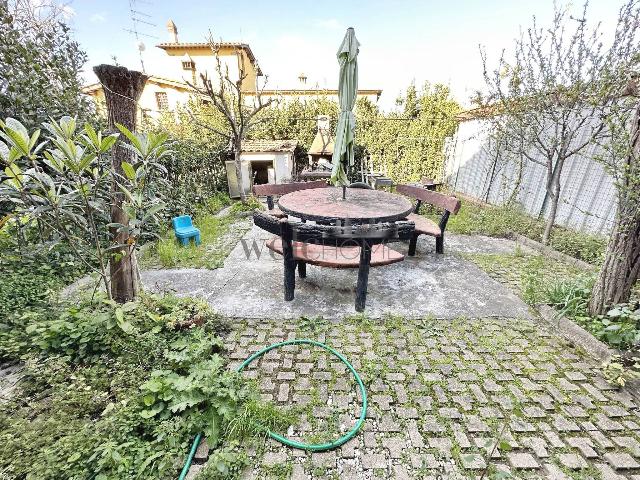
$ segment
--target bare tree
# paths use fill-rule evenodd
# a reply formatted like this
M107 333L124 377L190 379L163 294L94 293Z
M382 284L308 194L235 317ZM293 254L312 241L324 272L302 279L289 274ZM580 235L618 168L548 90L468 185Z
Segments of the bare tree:
M275 99L269 99L263 102L262 95L266 81L260 89L256 84L254 91L248 92L243 89L244 81L249 77L242 60L238 61L238 75L237 79L231 78L228 65L223 65L220 56L221 43L214 40L212 35L209 35L208 41L215 58L215 73L216 77L213 82L206 73L200 73L200 84L187 82L189 86L201 95L210 100L212 104L224 117L228 130L217 129L209 123L203 122L192 116L193 120L201 126L227 139L233 152L234 156L236 175L240 188L241 201L246 202L246 194L244 190L241 163L242 142L246 137L251 128L263 121L258 114L273 103ZM242 52L237 48L236 57L240 59ZM250 103L248 97L253 97Z
M111 192L112 203L111 208L111 231L112 241L115 245L115 250L110 262L110 276L111 292L113 299L120 303L124 303L133 300L137 295L140 287L139 282L139 274L135 251L135 240L126 229L120 228L116 225L129 225L129 218L123 206L126 197L114 177ZM108 115L108 125L110 130L116 131L116 124L122 125L131 131L136 131L137 103L141 95L148 77L141 72L131 71L123 67L108 65L98 65L93 70L104 88L105 98ZM112 168L118 178L127 178L123 169L123 163L135 164L132 151L122 144L129 140L122 138L117 142L112 155Z
M604 126L601 119L602 107L613 100L600 81L610 59L616 56L629 40L628 36L617 36L606 48L598 24L591 27L587 20L587 2L579 18L572 17L566 9L556 6L552 23L547 27L540 27L534 17L532 26L522 33L509 54L503 51L496 68L492 70L488 69L486 51L481 50L488 95L485 101L493 105L495 115L491 118L492 126L508 138L521 140L506 142L503 147L531 162L542 165L546 171L546 194L540 215L547 218L542 241L547 244L554 225L560 197L562 172L568 161L584 152L586 148L603 136Z

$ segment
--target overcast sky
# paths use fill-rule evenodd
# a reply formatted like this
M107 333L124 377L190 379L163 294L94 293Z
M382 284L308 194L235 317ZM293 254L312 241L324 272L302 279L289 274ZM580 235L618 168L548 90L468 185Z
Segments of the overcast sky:
M297 87L299 74L305 72L309 84L334 89L337 84L338 68L335 54L347 26L353 26L361 45L359 59L359 88L378 88L384 90L379 104L384 108L391 108L398 94L413 81L418 85L426 81L449 84L458 101L466 105L473 91L483 87L482 70L478 47L482 43L495 61L503 48L511 46L521 26L528 27L534 14L540 22L549 22L554 0L494 0L404 1L382 0L351 1L321 0L270 1L168 0L137 0L134 8L142 13L138 17L156 26L139 24L139 31L157 38L141 37L147 50L143 53L147 73L162 75L161 66L166 54L154 46L169 39L166 27L167 20L172 19L177 26L181 42L202 42L210 29L218 40L248 42L272 88ZM71 22L76 37L89 57L85 75L88 81L94 81L90 66L111 62L114 55L120 64L130 68L141 69L134 36L123 30L132 28L129 0L74 0L70 5L73 11ZM603 31L610 34L620 3L615 0L591 0L589 19L603 22ZM580 7L581 2L571 2Z

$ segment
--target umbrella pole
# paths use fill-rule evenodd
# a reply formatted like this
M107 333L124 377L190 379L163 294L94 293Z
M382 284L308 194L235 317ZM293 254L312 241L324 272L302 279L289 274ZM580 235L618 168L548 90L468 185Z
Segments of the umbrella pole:
M344 184L342 187L342 199L345 200L346 200L346 187Z

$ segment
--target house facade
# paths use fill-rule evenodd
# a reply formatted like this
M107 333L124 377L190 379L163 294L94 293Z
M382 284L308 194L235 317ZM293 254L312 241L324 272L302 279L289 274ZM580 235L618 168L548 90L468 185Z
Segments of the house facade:
M177 26L170 19L167 25L169 41L156 45L167 54L168 60L163 67L161 75L151 75L139 100L140 118L158 118L163 112L173 110L179 105L188 103L194 92L189 83L199 85L201 74L205 74L213 83L218 79L216 57L208 42L186 43L179 40ZM235 83L243 72L242 90L248 101L252 101L258 90L263 74L249 45L245 43L221 42L216 44L218 57L224 71L229 73L229 78ZM278 89L262 89L261 94L264 99L274 98L284 102L295 99L304 100L322 97L338 101L338 89L327 89L315 87L307 88L305 75L301 74L292 88ZM91 96L96 100L99 110L104 107L104 92L101 84L95 83L84 87L83 92ZM379 89L359 89L357 98L364 97L376 103L383 91Z

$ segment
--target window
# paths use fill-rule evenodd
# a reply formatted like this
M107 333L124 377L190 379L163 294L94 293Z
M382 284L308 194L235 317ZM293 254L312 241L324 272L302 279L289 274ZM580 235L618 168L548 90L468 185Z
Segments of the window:
M155 93L157 105L159 110L168 110L169 107L167 93L165 92L157 92Z
M195 68L195 62L191 61L182 61L182 66L184 70L194 70Z

